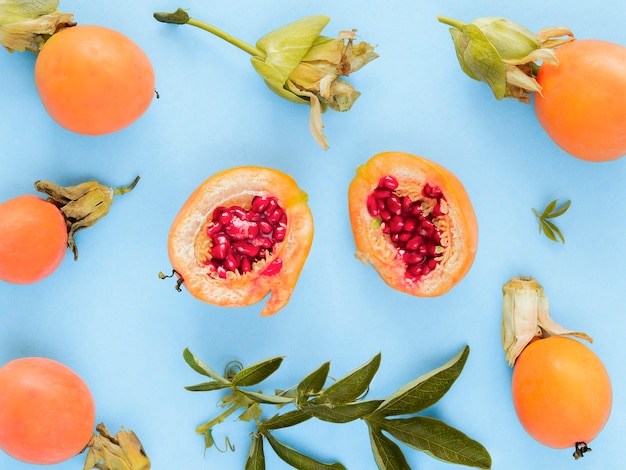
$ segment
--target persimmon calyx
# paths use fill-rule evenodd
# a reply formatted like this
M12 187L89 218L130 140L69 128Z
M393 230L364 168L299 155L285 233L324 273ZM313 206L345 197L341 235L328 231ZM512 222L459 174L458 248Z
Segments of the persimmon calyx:
M63 13L57 10L59 0L26 1L20 0L2 0L0 4L0 44L10 52L17 51L21 52L28 51L38 54L46 40L52 35L64 28L70 27L76 24L73 20L73 14Z
M115 436L112 436L104 424L100 423L96 427L97 434L93 435L88 445L88 450L84 470L90 470L94 468L101 469L130 470L149 470L151 467L151 462L137 436L132 430L127 431L122 428Z
M78 259L78 251L74 237L77 232L93 225L108 213L113 202L114 196L127 193L135 187L141 177L137 176L133 182L129 185L117 188L108 187L94 180L86 182L73 186L63 187L49 181L40 180L35 182L35 189L48 195L48 201L57 206L65 218L68 231L68 246L74 255L74 260Z
M473 79L486 82L490 87L496 99L514 98L523 103L529 103L531 92L541 93L541 87L535 77L539 67L538 63L544 62L554 64L559 63L553 49L575 39L573 33L565 27L552 27L543 29L535 34L523 26L507 19L498 17L482 17L468 23L441 16L437 19L442 23L449 25L458 60L462 70Z
M513 278L503 285L502 326L502 342L507 362L512 366L525 347L536 337L542 338L549 336L561 335L574 336L592 342L592 338L581 332L576 332L565 328L555 322L549 315L549 302L542 286L533 277L519 276Z

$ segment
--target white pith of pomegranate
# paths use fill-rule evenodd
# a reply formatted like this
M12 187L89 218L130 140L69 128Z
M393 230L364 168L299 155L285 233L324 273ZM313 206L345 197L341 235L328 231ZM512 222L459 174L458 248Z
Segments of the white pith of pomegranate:
M369 214L380 224L380 228L396 249L399 258L406 266L405 276L410 280L417 281L434 271L443 259L447 245L444 230L448 208L445 196L438 186L425 183L419 194L404 194L395 176L388 175L380 178L378 184L368 197L366 203Z

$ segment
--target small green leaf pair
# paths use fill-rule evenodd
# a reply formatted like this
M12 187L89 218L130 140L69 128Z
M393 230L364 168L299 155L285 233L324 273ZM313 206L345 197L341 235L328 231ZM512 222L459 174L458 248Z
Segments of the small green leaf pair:
M265 454L264 443L267 442L279 458L295 468L310 469L345 469L340 462L326 463L304 454L281 442L273 435L274 431L297 425L312 418L326 422L340 424L362 419L368 427L374 460L381 470L402 470L410 467L397 441L446 462L487 469L491 467L491 456L481 444L440 420L417 415L441 399L460 375L470 352L468 345L447 363L400 388L387 399L365 401L364 397L381 363L381 353L347 375L325 387L329 377L330 363L326 362L305 377L294 387L271 395L241 388L258 384L275 372L281 365L283 357L275 357L242 369L232 376L218 374L186 349L183 358L196 372L209 377L210 381L185 388L191 391L207 391L230 389L230 393L222 399L222 406L228 408L220 416L197 428L197 432L204 435L207 449L214 444L211 435L212 428L238 409L244 409L239 419L249 421L256 420L257 430L253 435L245 470L265 470ZM261 405L274 405L280 408L291 404L295 408L266 418L262 417Z
M541 214L537 210L533 208L532 211L539 221L539 233L543 232L549 239L555 242L559 242L564 243L564 238L558 227L550 220L558 217L562 215L567 211L571 204L569 200L567 201L557 209L557 198L549 203Z

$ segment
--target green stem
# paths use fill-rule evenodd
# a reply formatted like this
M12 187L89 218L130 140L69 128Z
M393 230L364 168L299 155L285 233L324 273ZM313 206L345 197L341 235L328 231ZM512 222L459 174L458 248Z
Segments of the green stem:
M442 16L438 16L437 18L439 22L460 29L466 24L462 22L448 17Z
M253 46L213 26L209 24L193 18L189 18L188 24L199 28L209 32L223 39L251 55L258 57L265 57L265 53Z
M119 195L127 193L131 191L136 186L140 179L140 176L137 176L133 181L132 183L126 186L121 187L117 188L114 189L114 195Z
M238 409L241 408L237 405L233 405L223 413L211 421L205 424L201 425L196 428L196 434L205 434L211 430L214 426L221 423L229 416Z

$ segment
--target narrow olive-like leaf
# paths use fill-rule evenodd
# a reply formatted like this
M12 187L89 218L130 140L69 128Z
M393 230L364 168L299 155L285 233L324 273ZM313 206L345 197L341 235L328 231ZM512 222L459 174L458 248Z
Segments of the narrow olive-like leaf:
M555 242L557 242L558 241L552 229L546 224L544 220L541 220L540 225L540 231L543 230L544 234L551 240Z
M293 399L291 398L273 395L264 394L259 392L254 392L242 390L240 388L239 392L249 399L257 403L266 404L282 405L292 403Z
M263 445L263 438L261 434L254 433L252 436L252 442L246 462L245 466L245 470L265 470L265 459Z
M210 377L217 381L225 383L229 383L228 380L216 372L206 364L195 356L188 348L185 348L183 355L185 362L194 370L200 374Z
M544 218L549 214L556 208L557 200L555 199L548 204L544 210L542 216Z
M384 401L374 414L376 416L390 416L417 413L431 406L444 396L462 372L470 350L469 346L466 346L450 360L443 365L423 375L399 389Z
M310 396L319 393L325 385L330 368L330 362L326 362L317 369L306 376L297 386L297 403L301 404L307 401Z
M279 356L256 363L239 371L232 380L233 385L240 386L248 386L255 385L264 380L276 371L280 366L284 358Z
M564 238L562 234L558 228L555 224L548 220L543 220L542 223L544 227L544 232L547 229L553 233L562 243L564 243ZM553 239L554 241L558 241L554 238Z
M231 384L215 381L205 382L195 385L189 386L185 386L185 389L189 391L213 391L228 388Z
M381 354L379 353L369 361L333 384L321 392L319 396L311 401L312 404L328 404L337 405L346 404L355 400L365 393L378 369L381 359Z
M263 420L260 425L264 429L271 430L289 427L299 424L312 418L312 415L301 410L297 409L283 414L276 414L271 418Z
M571 201L567 200L558 210L551 210L548 214L544 215L544 218L555 218L560 216L564 214L569 208L571 204Z
M345 470L345 467L341 464L337 462L330 464L324 463L303 454L275 439L270 433L266 433L264 436L278 456L285 462L295 468L302 470Z
M437 419L421 416L407 418L401 418L384 420L380 425L384 430L400 441L417 450L425 452L433 457L450 463L475 467L490 470L492 462L491 457L486 449L479 443L460 431Z
M371 447L375 461L379 470L412 470L407 461L399 446L381 432L380 428L368 424Z
M305 412L310 412L314 417L324 421L340 424L349 422L361 418L374 412L381 404L383 400L371 400L335 406L319 405L309 405L303 408Z

